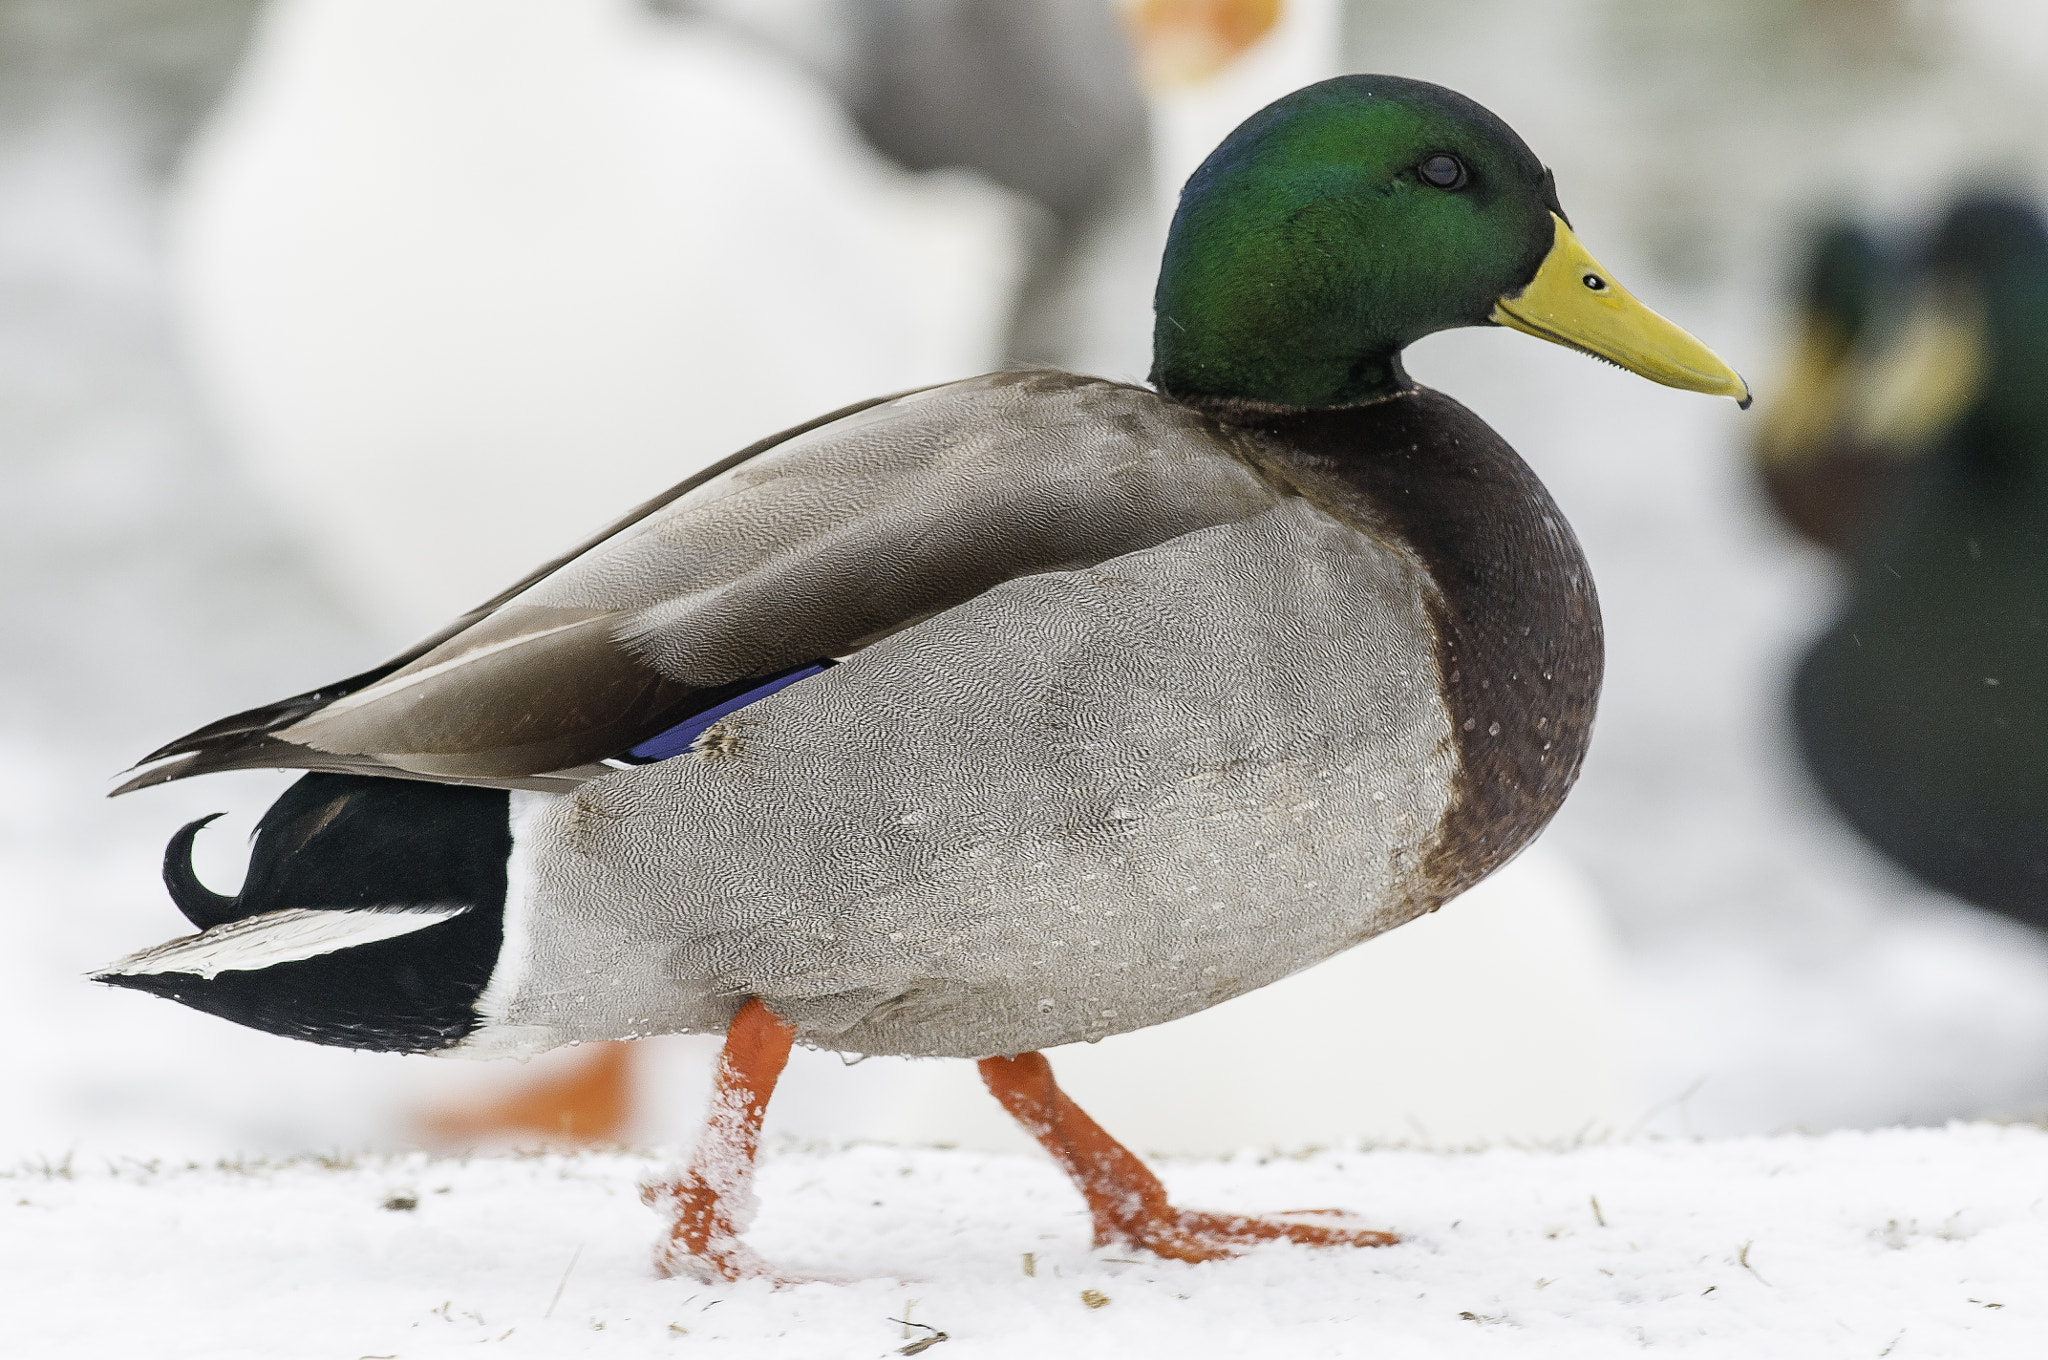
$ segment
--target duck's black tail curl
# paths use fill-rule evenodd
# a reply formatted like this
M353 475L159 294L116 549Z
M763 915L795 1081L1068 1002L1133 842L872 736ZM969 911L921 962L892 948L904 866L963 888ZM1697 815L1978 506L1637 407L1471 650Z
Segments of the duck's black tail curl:
M238 897L219 894L206 887L199 879L192 864L192 848L198 832L225 814L217 812L185 824L167 843L163 861L163 878L170 895L181 913L200 931L237 919L240 914Z

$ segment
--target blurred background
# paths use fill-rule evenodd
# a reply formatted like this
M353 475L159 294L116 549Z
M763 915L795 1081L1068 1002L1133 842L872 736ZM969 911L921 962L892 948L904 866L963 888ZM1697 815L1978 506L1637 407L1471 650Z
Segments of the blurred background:
M1704 338L1753 380L1760 411L1678 395L1505 331L1445 333L1410 350L1411 371L1476 409L1538 469L1588 548L1607 613L1609 679L1583 783L1534 854L1441 939L1413 930L1446 1048L1356 995L1386 973L1322 984L1359 1065L1334 1083L1399 1091L1338 1132L1437 1141L1643 1131L1710 1136L2048 1112L2048 941L2031 925L1928 885L1854 828L1789 703L1801 658L1857 598L1861 558L1801 537L1754 466L1779 386L1807 390L1808 258L1827 223L1862 221L1904 262L1881 294L1909 312L1918 253L1961 193L2048 202L2048 9L2031 0L1015 0L0 0L0 761L0 1158L212 1155L464 1142L527 1083L590 1078L589 1059L490 1067L318 1049L84 982L90 968L183 930L156 877L168 833L207 811L232 814L198 844L200 871L219 888L237 880L241 837L288 776L222 776L106 801L110 776L162 741L218 716L364 669L694 469L766 433L859 397L1030 359L1136 381L1148 370L1151 279L1179 183L1236 122L1281 93L1340 71L1385 71L1449 84L1501 114L1551 166L1580 237L1642 297ZM889 1083L821 1056L800 1062L776 1117L804 1136L966 1136L886 1109ZM709 1046L689 1039L642 1044L628 1104L601 1122L603 1136L669 1142L690 1132ZM1488 1100L1498 1068L1550 1061L1571 1100ZM1266 1123L1244 1138L1307 1143L1332 1129ZM1458 974L1520 980L1512 999L1455 989ZM1211 1047L1258 1042L1249 1018L1200 1033Z

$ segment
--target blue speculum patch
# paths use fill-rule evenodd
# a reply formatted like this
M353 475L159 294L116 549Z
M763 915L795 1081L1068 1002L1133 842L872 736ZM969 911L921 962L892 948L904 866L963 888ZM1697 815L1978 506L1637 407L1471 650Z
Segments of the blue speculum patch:
M704 732L721 719L793 684L821 673L836 663L826 660L790 671L775 677L750 690L694 714L671 728L630 748L621 758L634 763L650 763L668 759L685 752Z

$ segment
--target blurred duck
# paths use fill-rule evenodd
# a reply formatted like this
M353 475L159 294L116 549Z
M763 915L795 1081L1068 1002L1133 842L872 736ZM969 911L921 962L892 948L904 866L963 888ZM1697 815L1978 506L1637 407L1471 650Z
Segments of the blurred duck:
M2048 235L2031 205L1980 196L1956 205L1925 253L1911 305L1856 374L1846 417L1852 439L1901 449L1913 462L1898 498L1858 537L1847 603L1798 668L1792 703L1802 750L1812 774L1839 812L1881 851L1938 890L2048 928Z
M1149 361L1150 333L1131 319L1145 315L1152 273L1182 181L1242 116L1293 88L1335 74L1336 0L920 0L667 0L664 10L688 18L713 20L765 43L811 72L839 98L871 146L910 170L967 169L989 178L1034 206L1025 273L1005 341L1005 358L1136 377Z
M1907 465L1900 449L1853 440L1844 418L1854 357L1896 268L1870 231L1846 219L1827 225L1816 234L1795 299L1794 336L1791 354L1768 391L1753 450L1757 471L1776 511L1789 526L1814 543L1837 553L1846 551L1897 490Z
M1126 35L1112 0L671 0L667 11L686 19L710 20L764 43L810 72L839 99L870 146L910 171L973 170L1032 205L1026 272L1003 344L1005 359L1132 374L1143 372L1149 336L1127 318L1143 312L1150 272L1164 230L1152 211L1149 116Z

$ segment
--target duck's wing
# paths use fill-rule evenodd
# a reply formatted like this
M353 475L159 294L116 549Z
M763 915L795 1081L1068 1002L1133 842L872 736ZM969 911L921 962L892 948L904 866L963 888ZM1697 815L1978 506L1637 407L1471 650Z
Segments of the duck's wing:
M565 790L607 770L601 762L787 670L847 654L1021 575L1087 566L1266 509L1283 494L1251 468L1223 427L1146 389L1050 371L999 373L850 407L755 445L691 478L382 667L212 724L154 751L117 793L196 774L240 768L294 768L391 775L499 787Z
M266 758L277 752L266 738L344 697L364 691L476 626L510 601L704 483L789 440L907 394L895 394L851 405L763 439L708 467L634 509L567 552L536 568L521 580L380 665L340 681L220 719L160 747L139 760L134 768L154 767L114 788L110 796L198 774L245 768L305 768L347 773L394 773L372 761L335 759L314 764ZM314 753L302 751L298 754L310 761Z

